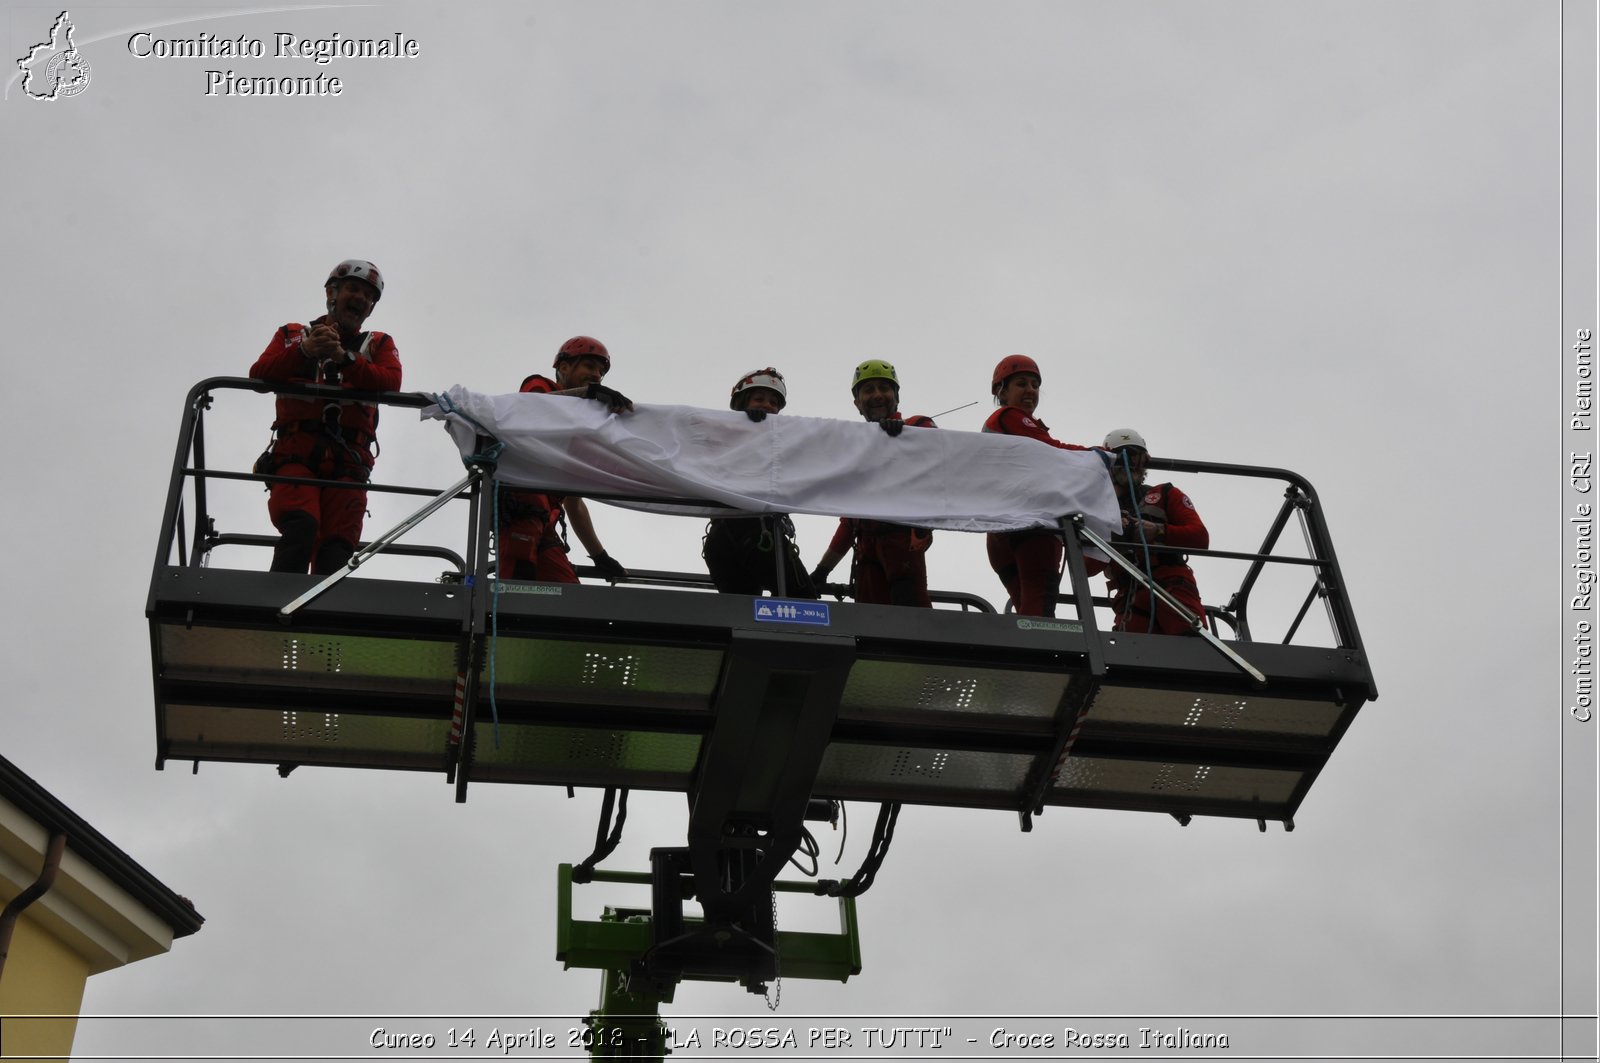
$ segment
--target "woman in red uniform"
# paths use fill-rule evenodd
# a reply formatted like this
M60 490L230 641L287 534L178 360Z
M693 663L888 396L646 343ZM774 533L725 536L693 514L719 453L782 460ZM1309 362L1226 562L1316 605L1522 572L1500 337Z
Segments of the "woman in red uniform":
M558 530L564 514L601 576L613 584L628 579L627 570L603 549L584 498L501 487L498 500L500 524L497 536L498 573L503 578L572 584L580 582L567 556L568 548ZM595 338L580 335L567 340L559 349L553 364L557 378L553 380L540 374L529 374L520 385L521 393L583 395L609 404L614 413L632 408L624 397L599 383L612 368L607 347Z
M1060 584L1063 544L1056 529L1032 528L1015 531L988 533L987 550L990 564L1005 586L1019 616L1053 616ZM982 431L1028 437L1062 449L1083 451L1091 448L1056 441L1045 424L1034 417L1041 386L1041 376L1036 361L1024 355L1010 355L1000 361L993 372L991 390L998 407L985 423Z

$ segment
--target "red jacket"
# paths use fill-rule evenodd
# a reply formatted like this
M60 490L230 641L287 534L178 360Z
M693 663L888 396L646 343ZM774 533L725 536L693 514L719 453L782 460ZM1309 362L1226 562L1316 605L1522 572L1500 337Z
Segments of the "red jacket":
M515 520L534 520L543 524L542 533L547 539L554 534L554 528L561 518L564 496L555 496L529 490L502 488L500 496L500 517L502 524L508 525ZM537 373L525 378L519 389L519 393L552 393L560 390L558 383Z
M282 326L252 366L249 377L270 382L338 384L341 388L368 391L397 391L401 388L402 368L394 342L388 334L374 331L359 335L353 361L336 368L325 369L306 356L301 343L310 326L292 323ZM340 400L337 421L353 445L370 449L378 422L378 407L369 403ZM329 402L321 399L292 396L278 396L274 429L294 428L303 423L321 428ZM317 317L310 323L313 327L326 319Z
M982 431L991 433L1016 435L1036 440L1058 448L1072 451L1089 452L1098 449L1059 441L1051 435L1047 425L1018 407L1004 405L993 412L982 427ZM1093 576L1102 570L1104 563L1093 557L1085 558L1088 573ZM999 537L1039 534L1042 529L1033 529L1025 532L1001 533L989 533L991 537Z
M1018 407L1004 406L994 411L982 427L983 432L1018 435L1038 440L1062 449L1084 451L1092 449L1078 445L1060 442L1050 435L1048 426Z
M1209 533L1190 498L1179 488L1169 483L1145 486L1138 487L1139 515L1164 527L1164 533L1147 541L1154 577L1185 576L1192 582L1193 572L1180 551L1187 549L1206 549L1209 545ZM1142 569L1145 564L1144 547L1136 530L1118 535L1115 540L1127 557ZM1106 571L1114 589L1129 579L1119 567L1111 566ZM1126 510L1130 502L1119 493L1119 502Z

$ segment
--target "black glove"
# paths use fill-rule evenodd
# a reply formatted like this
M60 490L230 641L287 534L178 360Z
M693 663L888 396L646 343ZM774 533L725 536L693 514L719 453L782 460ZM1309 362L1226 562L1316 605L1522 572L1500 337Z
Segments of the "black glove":
M819 567L811 572L808 577L814 588L820 590L826 582L827 578L827 574Z
M607 553L603 552L598 555L591 555L591 559L597 572L611 583L627 580L629 575L626 569Z
M634 406L629 399L621 393L599 382L590 382L584 395L587 399L603 402L608 405L610 412L615 413L631 412Z
M877 422L882 430L891 437L897 437L903 431L904 423L900 419L885 418Z
M745 412L748 418L753 422L759 422L764 421L768 414L767 410L746 409Z

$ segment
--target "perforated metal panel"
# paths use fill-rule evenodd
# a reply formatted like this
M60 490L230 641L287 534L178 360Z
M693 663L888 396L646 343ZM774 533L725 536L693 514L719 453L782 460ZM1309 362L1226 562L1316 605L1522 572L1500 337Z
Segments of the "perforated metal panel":
M1063 673L1011 671L950 665L871 660L860 660L853 665L840 706L840 714L846 718L870 718L909 713L964 713L1048 719L1053 714L1070 677Z
M266 761L270 763L353 764L369 767L444 767L447 721L389 716L233 708L199 705L171 705L166 708L164 723L170 756L181 758Z
M284 685L369 691L450 692L456 672L456 646L453 642L414 638L382 638L348 634L328 635L282 630L192 627L166 623L157 628L164 680L225 680L256 685Z
M1252 694L1232 695L1192 691L1106 686L1099 689L1087 717L1096 722L1193 729L1197 731L1226 731L1299 736L1326 736L1332 733L1343 709L1332 702L1261 696Z
M503 781L569 779L625 786L634 785L684 789L700 752L701 740L699 735L631 730L607 730L535 725L500 725L496 744L495 728L487 721L476 730L473 777Z
M1303 773L1261 768L1224 767L1072 756L1067 759L1052 789L1058 797L1074 791L1099 795L1101 804L1106 794L1123 794L1143 796L1167 796L1206 802L1236 803L1247 806L1259 802L1276 807L1288 802Z
M827 748L817 780L816 793L832 796L872 793L887 799L917 794L986 795L998 802L1021 791L1032 757L1014 754L871 745L835 742Z
M647 704L655 708L706 710L720 672L723 654L715 650L655 645L607 645L554 639L500 638L494 643L496 691L503 696L580 703Z

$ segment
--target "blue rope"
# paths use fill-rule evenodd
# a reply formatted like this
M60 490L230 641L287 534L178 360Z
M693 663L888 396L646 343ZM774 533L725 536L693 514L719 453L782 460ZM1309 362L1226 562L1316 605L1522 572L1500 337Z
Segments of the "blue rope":
M491 468L497 464L499 457L505 449L505 443L496 441L482 450L466 456L462 460L467 467L491 466ZM498 499L498 494L496 498L496 506Z
M1144 522L1136 492L1139 486L1135 483L1126 447L1116 451L1120 457L1127 480L1130 504L1132 505L1144 558L1144 572L1154 584L1153 565L1149 545L1143 530ZM1150 593L1150 610L1147 631L1152 630L1157 602L1155 595ZM1134 597L1133 589L1130 588L1127 602L1130 611Z
M1137 519L1136 525L1138 529L1140 542L1143 549L1146 574L1153 578L1153 572L1152 561L1148 544L1143 529L1144 522L1139 509L1139 502L1134 493L1138 487L1134 480L1131 466L1126 449L1118 451L1127 480L1130 502L1133 507L1134 514Z

